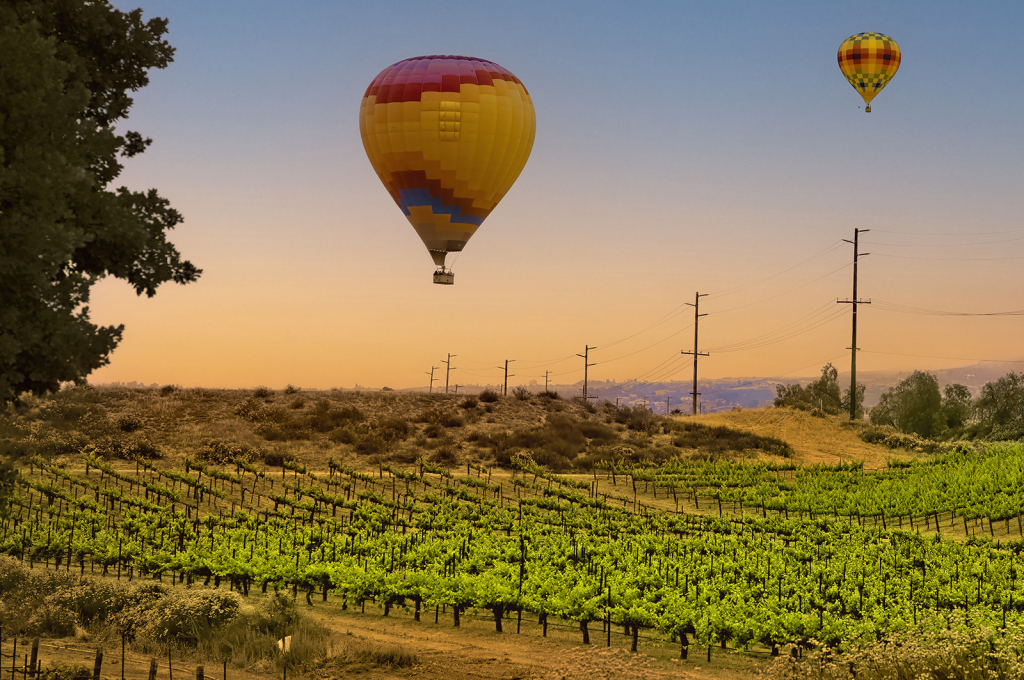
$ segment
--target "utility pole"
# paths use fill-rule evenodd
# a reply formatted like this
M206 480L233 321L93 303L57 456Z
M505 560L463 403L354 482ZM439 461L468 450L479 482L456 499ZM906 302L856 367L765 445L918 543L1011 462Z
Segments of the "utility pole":
M585 346L585 354L577 354L577 356L584 358L585 367L584 365L585 374L584 378L583 397L586 401L588 397L588 368L596 364L588 363L588 355L590 349L596 349L596 346L594 347Z
M516 360L505 360L504 371L504 380L503 395L507 397L507 382L509 377L508 370L508 364ZM497 368L502 369L499 365ZM514 377L514 375L510 377Z
M429 373L425 372L426 375L427 373L430 377L430 387L429 392L432 393L432 385L435 379L433 374L435 370L440 367L434 367L432 366L430 371Z
M446 379L445 392L447 395L449 388L449 376L451 370L455 370L450 365L450 361L452 357L457 356L452 354L448 353L448 359L441 362L446 364Z
M836 300L840 304L852 304L852 340L851 353L851 376L850 399L850 421L856 420L856 393L856 352L860 350L857 346L857 304L870 304L871 300L865 301L857 299L857 283L859 238L859 233L871 231L867 229L855 229L854 240L842 239L846 242L854 244L853 273L853 295L851 300ZM870 253L862 253L863 257Z
M694 371L693 378L692 400L693 398L692 414L697 416L697 398L700 393L697 390L697 365L699 356L709 356L709 353L700 353L698 350L698 330L699 318L708 314L699 314L699 298L709 295L697 292L695 298L695 304L686 303L687 305L695 307L695 324L694 349L692 352L683 350L680 354L689 354L693 355Z
M545 374L545 392L548 392L548 379L550 371L546 369Z
M454 393L457 394L457 391L460 386L461 385L456 384L452 387L454 387Z

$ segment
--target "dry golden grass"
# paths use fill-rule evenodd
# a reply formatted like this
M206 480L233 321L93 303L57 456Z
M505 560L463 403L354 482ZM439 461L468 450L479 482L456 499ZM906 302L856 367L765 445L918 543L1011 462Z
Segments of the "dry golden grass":
M908 459L923 455L901 450L893 450L881 445L865 443L857 434L866 426L837 416L812 416L809 412L786 408L767 408L703 415L696 418L697 422L709 425L722 425L764 436L772 436L788 442L796 452L793 461L803 465L846 463L862 461L867 469L883 468L889 459Z

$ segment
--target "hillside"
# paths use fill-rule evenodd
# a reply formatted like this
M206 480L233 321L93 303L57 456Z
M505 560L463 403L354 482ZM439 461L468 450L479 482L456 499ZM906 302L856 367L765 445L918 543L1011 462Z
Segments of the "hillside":
M292 457L319 470L332 458L358 467L387 462L411 464L421 457L447 465L476 464L507 466L513 453L528 450L537 462L559 472L589 472L596 465L613 460L662 462L675 458L789 459L798 464L862 461L870 468L883 466L887 457L902 457L886 447L865 443L856 435L860 427L836 417L814 417L805 412L770 408L696 416L656 416L641 407L618 407L604 401L596 407L550 395L482 396L350 391L302 391L178 389L78 388L59 393L52 401L36 400L6 424L6 449L36 452L57 456L70 455L90 444L109 458L163 458L178 464L189 458L216 460L241 451L253 459Z

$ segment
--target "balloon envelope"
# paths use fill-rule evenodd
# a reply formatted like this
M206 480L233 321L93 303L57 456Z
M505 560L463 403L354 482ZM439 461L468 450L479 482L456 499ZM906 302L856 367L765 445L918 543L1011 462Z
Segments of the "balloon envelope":
M867 105L885 87L898 70L901 60L900 48L891 37L879 33L867 32L851 36L842 43L838 51L838 61L841 71L854 88L859 92Z
M423 241L438 266L444 266L446 253L460 251L520 175L531 152L535 134L535 111L529 94L518 78L496 63L471 57L433 55L402 60L381 71L366 90L360 108L360 129L364 146L372 166L391 195Z

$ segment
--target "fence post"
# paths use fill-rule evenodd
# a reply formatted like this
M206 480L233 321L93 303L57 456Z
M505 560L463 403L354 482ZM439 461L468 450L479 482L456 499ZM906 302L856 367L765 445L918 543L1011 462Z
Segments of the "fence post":
M155 680L157 671L157 662L156 658L151 658L148 680Z
M196 669L196 680L204 680L204 667L202 666L197 666Z
M97 648L96 653L93 672L93 680L100 680L100 675L102 666L103 658L103 653L102 648Z
M37 636L33 641L31 650L30 665L30 674L34 677L37 673L36 666L37 664L40 639Z

